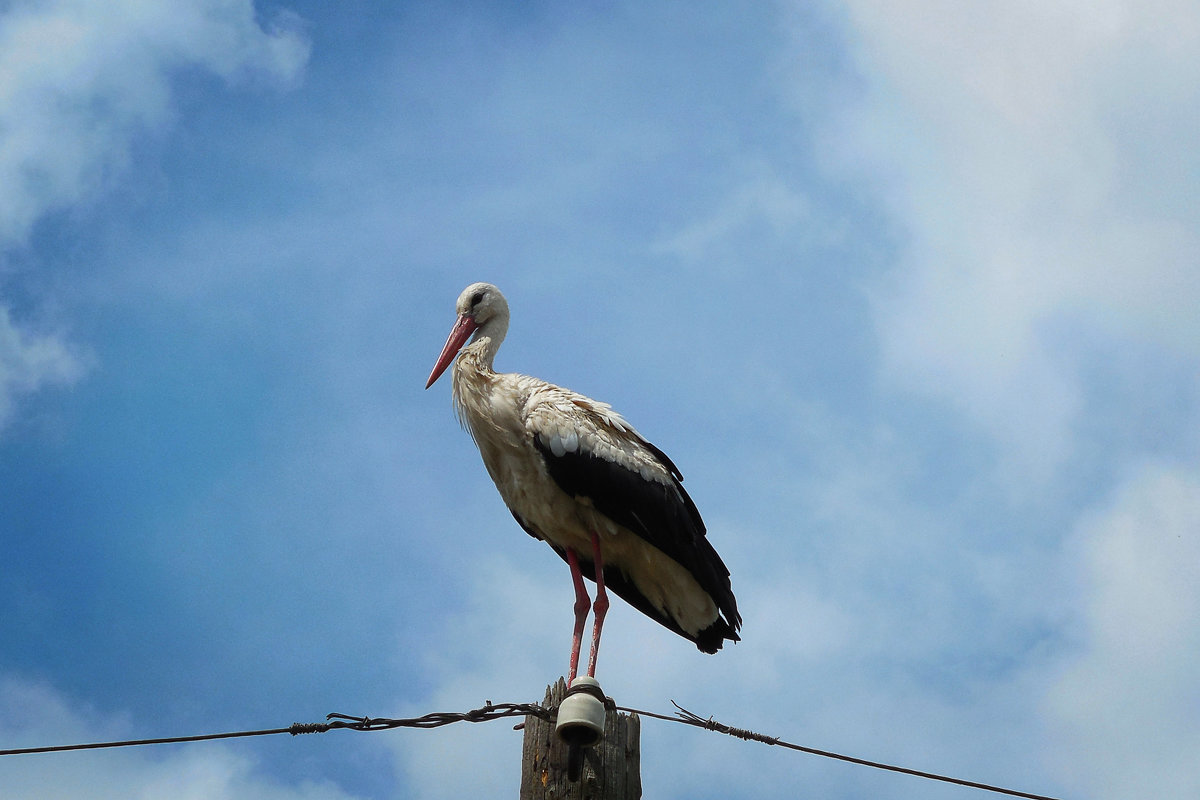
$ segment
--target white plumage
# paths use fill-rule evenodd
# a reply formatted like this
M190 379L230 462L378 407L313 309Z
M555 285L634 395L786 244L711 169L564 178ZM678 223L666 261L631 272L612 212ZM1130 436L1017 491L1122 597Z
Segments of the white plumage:
M453 392L456 412L478 446L486 468L516 520L530 534L549 543L570 565L576 592L576 618L569 679L575 676L582 631L590 604L581 575L597 581L592 647L588 675L593 674L607 600L606 586L647 615L693 642L704 652L716 652L726 639L737 641L741 622L725 565L709 543L698 511L682 486L679 471L665 454L645 439L608 405L526 375L496 373L491 365L510 324L507 301L495 286L479 282L466 288L457 301L458 318L426 385L430 387L453 361Z

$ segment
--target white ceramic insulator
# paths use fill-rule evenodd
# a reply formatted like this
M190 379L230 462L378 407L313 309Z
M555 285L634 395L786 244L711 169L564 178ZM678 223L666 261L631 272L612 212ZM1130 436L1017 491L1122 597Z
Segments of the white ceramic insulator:
M603 702L592 694L584 692L577 692L564 698L558 710L556 729L556 734L566 742L583 746L593 746L602 738L606 716L606 710ZM592 686L599 694L599 684L594 678L587 676L578 676L572 683L572 688L579 686Z

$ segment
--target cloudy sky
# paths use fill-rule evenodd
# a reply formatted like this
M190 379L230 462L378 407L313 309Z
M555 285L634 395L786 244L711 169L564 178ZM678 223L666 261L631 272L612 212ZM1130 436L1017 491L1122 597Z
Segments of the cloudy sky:
M514 320L497 366L536 375L611 402L678 463L731 572L745 621L743 642L711 657L618 604L610 615L597 677L619 704L669 713L671 698L700 714L816 747L1071 798L1197 797L1200 785L1200 148L1200 9L1193 2L837 2L572 4L18 0L0 6L0 748L275 727L339 712L396 717L537 699L566 666L573 593L562 561L514 525L451 411L448 384L422 390L463 285L487 279L507 292ZM0 760L6 797L447 798L516 793L521 735L498 723L423 731L271 738ZM647 797L822 798L966 798L980 793L794 754L647 719L642 730L643 780Z

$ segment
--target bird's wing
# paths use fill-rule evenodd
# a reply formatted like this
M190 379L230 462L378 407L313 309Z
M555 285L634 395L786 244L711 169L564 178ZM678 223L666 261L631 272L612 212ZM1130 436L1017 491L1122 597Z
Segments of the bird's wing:
M730 586L728 570L706 537L706 527L694 503L682 485L682 475L666 455L649 442L608 405L547 383L528 393L522 413L527 434L544 459L549 475L565 493L590 505L688 570L724 613L734 630L740 622Z

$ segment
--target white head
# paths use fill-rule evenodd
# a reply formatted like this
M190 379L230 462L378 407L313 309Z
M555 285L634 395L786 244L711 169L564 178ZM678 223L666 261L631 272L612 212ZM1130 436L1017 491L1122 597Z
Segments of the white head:
M487 340L486 361L489 365L506 333L509 320L509 308L506 300L498 288L489 283L477 282L464 289L456 303L458 318L429 377L426 388L432 385L452 362L470 336L473 342Z
M471 316L479 327L485 326L492 320L500 318L507 320L509 313L507 301L497 287L491 284L483 282L476 282L467 287L460 295L456 303L456 310L460 317L465 315Z

